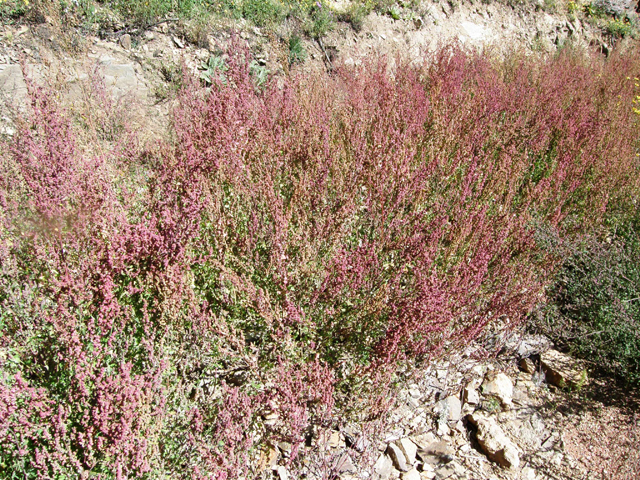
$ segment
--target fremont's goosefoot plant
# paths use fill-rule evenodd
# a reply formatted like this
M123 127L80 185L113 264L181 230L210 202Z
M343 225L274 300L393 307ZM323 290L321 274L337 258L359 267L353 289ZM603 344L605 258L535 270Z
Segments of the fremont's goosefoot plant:
M512 55L502 61L449 45L427 56L422 67L401 62L395 70L382 58L358 67L278 79L256 88L244 51L233 48L223 77L212 73L207 90L186 80L173 116L172 140L140 147L125 126L108 127L108 135L81 132L109 119L77 124L50 92L31 85L31 114L19 120L17 133L0 147L0 476L32 478L249 478L257 474L259 447L269 441L289 441L293 463L313 425L328 425L336 408L346 409L357 402L363 419L380 414L378 399L398 365L429 359L467 345L489 327L497 331L517 325L540 299L559 260L550 245L597 229L611 208L638 194L637 117L633 111L634 85L625 78L640 72L640 55L614 55L606 60L567 50L553 58ZM101 148L86 145L93 138Z

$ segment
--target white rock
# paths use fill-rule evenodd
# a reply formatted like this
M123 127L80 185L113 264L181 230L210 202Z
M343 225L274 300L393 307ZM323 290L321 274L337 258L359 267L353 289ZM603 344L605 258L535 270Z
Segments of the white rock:
M0 96L4 97L5 96L14 100L21 104L26 101L27 95L27 87L20 65L2 65L0 68Z
M416 429L417 431L420 426L425 424L426 422L426 415L423 411L413 419L409 424L410 430L415 431Z
M405 455L402 451L396 444L390 443L387 449L387 453L393 462L394 467L402 472L406 472L410 469L407 464Z
M394 442L394 441L399 439L403 437L404 435L404 429L401 427L397 427L390 432L388 432L383 441L386 443Z
M289 478L288 472L284 466L277 466L275 470L277 473L280 480L288 480Z
M472 405L477 405L480 401L479 393L478 393L476 389L468 387L465 387L463 395L464 395L464 399L465 403Z
M411 397L418 399L422 397L422 394L419 389L415 388L412 388L408 390Z
M431 432L425 434L415 435L410 437L411 439L419 448L424 449L428 448L433 443L437 442L437 437Z
M358 472L351 458L348 454L344 454L339 461L338 466L338 471L342 474L354 474Z
M556 467L559 467L561 464L564 457L565 456L561 453L557 453L553 455L550 461L550 463Z
M375 473L380 480L388 480L393 470L393 463L390 457L383 453L378 458L378 459L374 465L373 469Z
M332 432L328 440L327 445L331 448L337 448L341 446L345 446L344 441L340 432L336 431Z
M455 452L451 445L448 441L440 440L442 441L437 441L420 450L419 454L425 465L432 462L430 461L436 459L438 463L443 459L453 456Z
M441 437L449 435L451 431L447 424L445 423L439 423L438 426L436 433Z
M416 459L417 447L415 443L408 438L404 438L397 441L396 443L400 448L404 454L408 465L413 465Z
M268 413L264 418L264 424L267 425L275 425L278 421L279 417L278 413L274 412L270 413Z
M121 46L126 50L130 50L132 45L131 38L132 37L128 34L124 34L120 39L119 41Z
M569 386L579 388L585 384L587 379L587 374L585 369L576 359L555 350L549 350L541 355L541 366L546 375L547 382L562 388Z
M524 358L519 362L520 367L525 373L532 374L536 372L536 368L534 362L529 358Z
M453 429L457 432L463 435L466 433L466 428L462 420L458 420L454 426Z
M482 386L483 394L490 396L493 396L499 399L504 406L511 406L513 393L513 384L510 378L503 373L499 373L494 376L488 376Z
M428 463L424 463L422 466L423 473L424 472L435 472L435 470L432 465Z
M475 365L472 369L471 371L476 375L483 378L487 371L487 366L483 365Z
M181 49L185 48L185 45L179 37L173 36L172 39L174 43L177 47Z
M460 419L461 413L461 404L460 399L456 396L451 395L442 401L447 402L449 415L448 416L448 420L456 422Z
M485 29L480 25L465 21L462 21L461 25L465 32L471 39L476 40L482 40L485 36Z
M551 341L547 337L540 335L526 335L521 338L517 344L517 348L516 352L520 358L529 357L536 354L541 354L548 350L552 345Z
M402 480L421 480L421 477L419 472L414 468L413 468L407 472L405 472L401 475Z
M469 421L473 424L477 426L477 439L480 446L490 459L498 463L504 467L517 469L520 463L518 452L515 446L498 425L493 418L487 417L479 413L475 413L469 416Z

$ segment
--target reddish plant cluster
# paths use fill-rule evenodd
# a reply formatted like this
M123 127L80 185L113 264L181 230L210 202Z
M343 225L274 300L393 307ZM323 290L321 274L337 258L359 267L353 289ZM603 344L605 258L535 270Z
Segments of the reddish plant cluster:
M504 61L449 46L433 54L422 67L391 68L382 60L324 75L293 77L256 88L243 53L231 56L227 70L207 91L191 84L182 93L174 116L175 142L138 149L123 128L108 128L109 153L93 155L78 146L74 124L48 93L32 88L33 112L0 155L0 259L2 266L0 281L0 472L43 478L63 476L228 478L255 473L250 463L258 444L270 438L292 443L292 462L310 425L330 421L333 404L345 391L376 391L362 380L377 382L400 363L449 351L477 337L486 327L507 328L519 322L540 298L556 260L544 240L572 236L599 226L610 205L637 193L637 123L632 110L633 78L640 68L635 56L616 56L606 61L566 52L548 60L513 56ZM99 125L118 125L107 117Z

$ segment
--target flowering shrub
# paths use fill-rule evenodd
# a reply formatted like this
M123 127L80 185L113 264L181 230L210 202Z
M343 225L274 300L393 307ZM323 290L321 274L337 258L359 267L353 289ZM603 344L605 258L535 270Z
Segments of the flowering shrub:
M420 67L405 65L392 71L384 60L374 60L359 68L288 78L256 87L245 52L234 48L223 79L212 75L209 90L187 82L174 113L174 142L138 147L126 129L100 117L77 126L48 92L32 88L32 114L21 121L17 135L0 148L0 331L0 472L7 476L52 477L56 476L220 478L255 475L257 448L268 439L291 442L293 462L310 425L328 423L336 403L342 409L352 393L374 396L397 365L461 348L489 326L498 330L516 325L541 298L558 259L542 247L543 238L570 238L599 227L609 207L637 190L637 123L629 106L635 91L625 76L639 72L638 56L616 56L604 61L567 52L555 58L541 59L513 56L502 62L452 46L437 51ZM79 147L78 128L104 129L81 138L102 142L99 149ZM375 413L373 402L362 414Z

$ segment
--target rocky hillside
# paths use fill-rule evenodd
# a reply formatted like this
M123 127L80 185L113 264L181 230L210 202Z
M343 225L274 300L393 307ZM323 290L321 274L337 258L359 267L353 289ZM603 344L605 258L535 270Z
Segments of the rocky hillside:
M640 473L638 407L638 396L626 391L620 391L609 381L588 378L586 364L554 350L549 339L541 336L517 335L507 342L502 354L493 362L474 360L480 352L470 349L461 355L429 366L406 382L398 395L398 405L392 413L385 428L373 435L358 425L348 424L337 430L328 432L317 441L324 441L325 459L339 478L354 480L361 477L373 460L373 479L536 480L563 479L634 479ZM282 478L289 478L278 464L287 454L287 445L274 446L265 457ZM363 462L363 446L373 441L375 446ZM323 475L311 465L303 472Z
M292 15L267 24L253 18L218 14L199 18L168 15L143 23L131 22L111 11L93 23L45 8L30 14L5 14L0 30L0 137L8 142L20 132L22 113L28 109L30 85L48 85L76 122L100 125L99 141L79 136L78 144L103 157L123 131L136 132L135 144L150 145L139 156L151 155L172 134L169 112L176 106L176 93L191 79L208 88L226 73L231 48L246 48L251 56L249 69L257 87L288 76L364 65L371 58L387 56L393 69L402 59L417 65L440 46L453 43L483 52L495 59L514 53L526 56L552 54L563 49L589 49L602 58L637 47L638 17L633 1L599 0L593 3L558 0L486 2L400 2L358 11L359 4L345 1L322 3L330 20L322 30L308 28ZM640 429L636 393L621 391L616 381L598 376L592 363L563 354L552 338L504 329L498 339L488 334L475 343L434 362L413 364L396 372L391 386L376 400L383 415L358 421L358 398L348 400L351 410L305 430L305 443L297 446L286 440L264 442L246 454L252 471L262 479L482 480L629 479L640 478ZM247 366L217 366L212 376L225 374L230 385L244 385ZM283 420L276 407L259 412L265 429L278 427ZM214 392L201 384L189 400ZM103 111L117 111L120 117L101 116ZM4 344L0 344L0 360L5 360Z
M265 78L284 74L294 67L309 70L345 65L357 65L372 55L405 56L419 62L425 52L452 41L473 47L493 49L496 53L506 51L551 52L567 46L596 49L606 55L614 48L624 49L635 42L637 28L635 7L631 0L604 1L592 4L548 0L540 3L512 2L422 2L404 7L397 6L385 13L374 11L354 22L351 2L329 2L334 21L319 38L305 37L296 19L261 28L247 20L210 16L205 19L158 21L156 25L127 27L125 23L116 22L96 33L81 27L71 28L55 14L34 15L3 22L0 33L0 88L3 95L19 104L25 97L26 92L21 63L31 77L53 83L62 92L69 92L72 102L81 97L79 83L96 65L100 68L107 84L117 98L126 96L137 101L138 121L158 125L166 114L164 102L175 92L183 63L194 76L205 77L213 71L231 39L237 36L248 45L255 58L256 71Z

